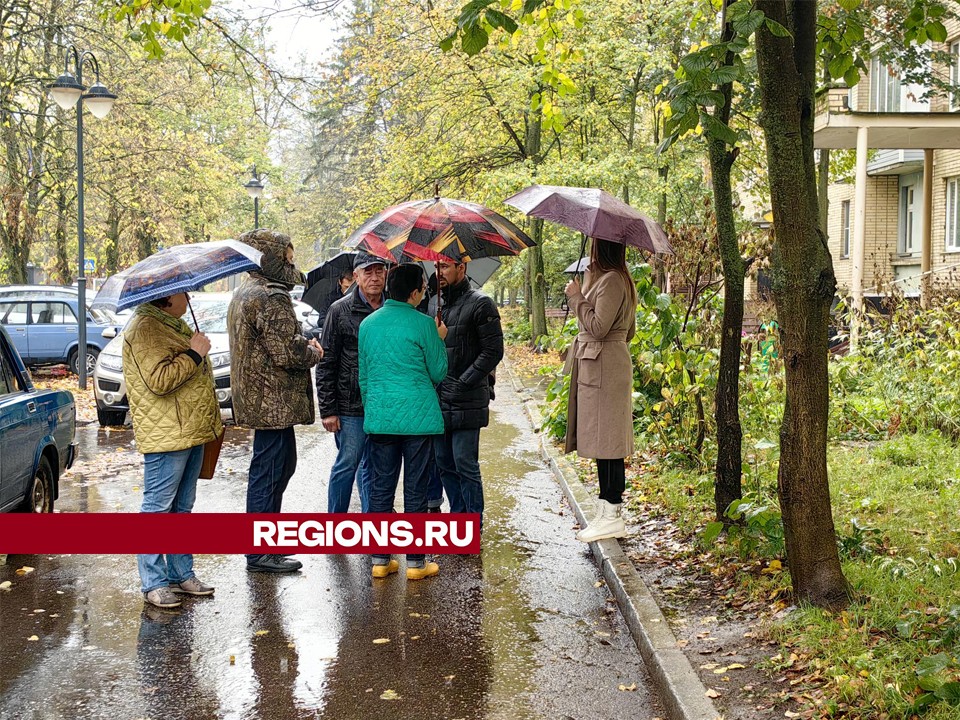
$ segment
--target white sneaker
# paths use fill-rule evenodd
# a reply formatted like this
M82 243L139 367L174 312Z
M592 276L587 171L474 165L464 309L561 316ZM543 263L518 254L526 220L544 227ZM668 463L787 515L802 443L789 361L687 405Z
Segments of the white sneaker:
M587 525L580 529L576 534L576 539L580 540L582 535L590 525L594 524L597 521L602 518L603 508L602 501L598 498L597 498L594 505L592 517L589 517L587 521Z
M626 527L621 515L622 504L613 504L601 499L598 503L601 511L598 517L589 523L587 527L577 533L576 539L585 542L591 542L608 538L619 538L627 535Z

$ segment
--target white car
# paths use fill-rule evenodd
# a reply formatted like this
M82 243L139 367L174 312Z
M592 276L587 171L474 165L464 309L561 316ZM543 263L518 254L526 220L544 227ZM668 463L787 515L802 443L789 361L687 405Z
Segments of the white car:
M201 331L208 335L212 345L209 354L213 369L216 396L221 408L232 408L232 396L230 386L230 356L227 329L227 311L232 293L208 293L198 292L191 294L191 304ZM97 407L98 420L101 426L123 425L129 408L122 368L123 336L121 332L100 353L93 374L93 384ZM193 318L189 310L183 319L193 327Z

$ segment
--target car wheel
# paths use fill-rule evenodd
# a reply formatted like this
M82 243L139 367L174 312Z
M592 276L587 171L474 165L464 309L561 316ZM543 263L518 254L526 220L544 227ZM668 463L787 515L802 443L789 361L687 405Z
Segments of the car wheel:
M86 355L87 375L88 378L92 376L100 350L93 346L88 346ZM69 370L74 374L79 374L78 355L77 349L75 349L69 354L68 362Z
M52 513L54 501L53 490L53 472L47 457L41 457L39 464L30 485L28 493L21 507L22 512L41 513Z
M103 427L114 426L123 426L127 414L125 410L114 410L97 408L97 416L99 424Z

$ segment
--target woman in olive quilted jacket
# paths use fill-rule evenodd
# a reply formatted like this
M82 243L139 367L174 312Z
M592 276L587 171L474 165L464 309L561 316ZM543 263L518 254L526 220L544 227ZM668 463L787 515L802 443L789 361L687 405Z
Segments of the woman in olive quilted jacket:
M192 330L181 318L187 310L189 297L185 292L138 306L123 336L123 368L138 450L144 455L144 485L141 512L191 512L195 499L197 482L203 458L203 444L220 436L223 430L210 363L206 357L211 341L203 334ZM138 554L138 565L145 602L161 607L175 607L181 604L178 594L201 596L212 595L215 589L200 582L193 571L193 556L185 554Z
M402 462L404 469L404 512L422 513L427 511L428 463L433 451L433 436L443 434L444 426L436 386L447 374L447 357L443 340L448 328L442 323L416 310L426 291L426 281L422 268L415 264L403 264L392 270L387 282L387 299L382 308L361 321L359 332L359 380L364 410L364 431L370 439L371 482L369 512L392 512ZM423 553L407 554L407 580L417 580L439 573L439 565L427 561ZM399 570L399 563L386 555L374 555L372 573L375 578L385 577Z

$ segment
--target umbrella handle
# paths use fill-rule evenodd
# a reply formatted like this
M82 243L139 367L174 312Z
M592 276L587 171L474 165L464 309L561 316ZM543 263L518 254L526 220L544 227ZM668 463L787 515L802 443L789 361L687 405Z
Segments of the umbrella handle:
M200 333L199 325L188 296L188 306L196 328L196 332Z

